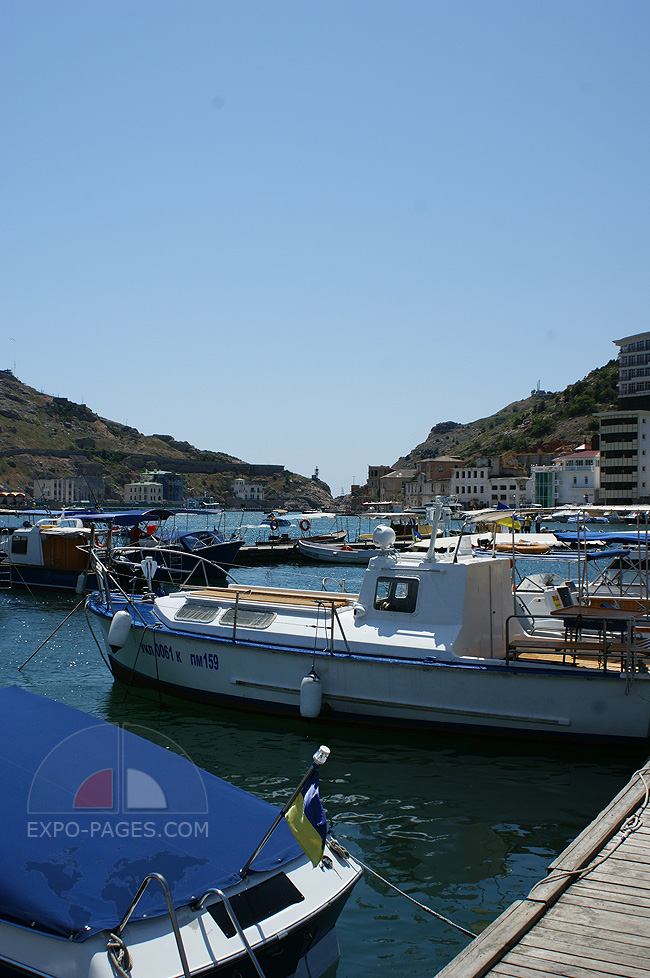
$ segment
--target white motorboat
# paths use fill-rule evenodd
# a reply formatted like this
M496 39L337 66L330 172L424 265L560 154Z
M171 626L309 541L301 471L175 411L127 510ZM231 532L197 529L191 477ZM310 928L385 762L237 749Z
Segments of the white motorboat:
M375 541L382 551L370 560L358 595L339 593L259 587L202 588L156 597L152 594L131 600L111 589L109 580L99 565L100 590L86 601L90 619L100 627L102 645L115 678L200 700L240 708L386 726L439 726L539 734L647 739L650 728L650 676L647 670L647 653L638 643L634 619L630 616L617 639L597 619L580 629L570 608L562 630L547 638L523 627L529 620L513 596L510 562L458 552L438 560L432 543L426 553L394 551L392 530L382 526L375 531Z
M144 978L320 977L339 957L334 924L361 873L361 867L327 834L320 814L317 832L311 817L322 811L317 790L317 770L328 754L326 747L316 752L312 766L283 811L195 767L188 758L126 730L15 686L0 690L0 756L2 825L0 887L0 974L33 978L113 978L117 975ZM311 827L314 837L306 843L310 856L296 840ZM306 816L296 823L294 813Z

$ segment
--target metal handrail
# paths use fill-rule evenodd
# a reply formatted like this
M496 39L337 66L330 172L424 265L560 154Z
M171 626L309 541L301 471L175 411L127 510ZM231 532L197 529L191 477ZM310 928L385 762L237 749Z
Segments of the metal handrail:
M175 909L172 902L170 889L165 878L161 874L151 873L143 880L125 916L114 933L120 937L143 894L152 880L159 882L163 890L174 933L183 971L185 978L191 978L190 972Z
M191 905L193 910L198 910L202 909L207 899L213 895L217 895L222 901L233 926L250 958L259 978L265 978L264 974L253 950L245 935L228 898L222 890L217 888L211 888L204 893L202 897Z

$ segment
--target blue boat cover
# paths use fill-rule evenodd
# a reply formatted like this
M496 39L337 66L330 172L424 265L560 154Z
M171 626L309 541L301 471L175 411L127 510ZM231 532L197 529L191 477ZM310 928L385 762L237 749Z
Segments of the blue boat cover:
M99 931L118 926L143 880L151 872L166 877L176 907L186 905L212 887L224 888L240 880L239 871L269 829L279 809L196 767L188 758L135 734L136 727L119 727L18 687L0 688L0 813L2 829L0 844L0 918L62 938L81 940ZM283 819L252 866L254 871L279 869L303 853ZM151 881L131 920L167 913L165 900L158 882Z
M645 527L640 534L635 530L622 531L602 530L604 531L586 529L562 531L553 531L556 539L567 542L594 542L601 541L612 543L628 544L630 546L638 545L640 538L642 544L645 543Z

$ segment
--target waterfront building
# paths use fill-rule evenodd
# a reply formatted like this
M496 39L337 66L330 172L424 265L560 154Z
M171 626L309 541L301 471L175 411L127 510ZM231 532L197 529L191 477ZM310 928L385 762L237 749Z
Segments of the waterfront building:
M161 483L156 481L141 481L141 482L125 484L123 492L124 503L138 507L145 506L163 505L163 488Z
M407 494L407 485L415 479L416 475L416 470L414 466L404 466L403 468L397 469L392 469L386 474L380 478L380 488L379 501L391 501L395 500L403 504L406 504Z
M593 504L598 500L600 485L600 451L589 449L584 445L567 454L556 457L551 465L532 466L529 496L534 503L545 508L556 508L560 506Z
M435 458L420 460L415 463L415 478L405 484L405 493L407 509L418 509L434 504L438 497L447 497L452 494L451 484L454 470L457 465L462 464L462 460L456 457L440 456Z
M248 482L242 478L238 478L233 481L232 490L235 497L239 500L245 502L263 502L265 496L264 485Z
M606 411L598 415L600 424L600 444L601 454L599 503L629 505L648 501L650 493L650 411Z
M146 471L142 477L143 482L158 482L162 485L164 501L170 503L182 503L184 498L184 475L168 471Z
M106 498L106 482L103 477L90 475L49 479L38 479L34 481L34 501L40 500L44 502L54 501L70 506L85 502L96 500L102 500Z

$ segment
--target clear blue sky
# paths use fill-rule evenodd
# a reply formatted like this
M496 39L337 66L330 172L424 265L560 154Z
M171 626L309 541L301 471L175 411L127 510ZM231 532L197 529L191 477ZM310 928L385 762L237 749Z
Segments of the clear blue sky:
M254 462L272 462L309 476L317 464L335 495L366 478L368 464L390 464L423 440L437 421L473 421L540 387L557 391L615 356L613 339L649 328L650 4L644 0L214 0L1 0L0 5L0 70L2 223L0 364L37 389L84 402L102 416Z

